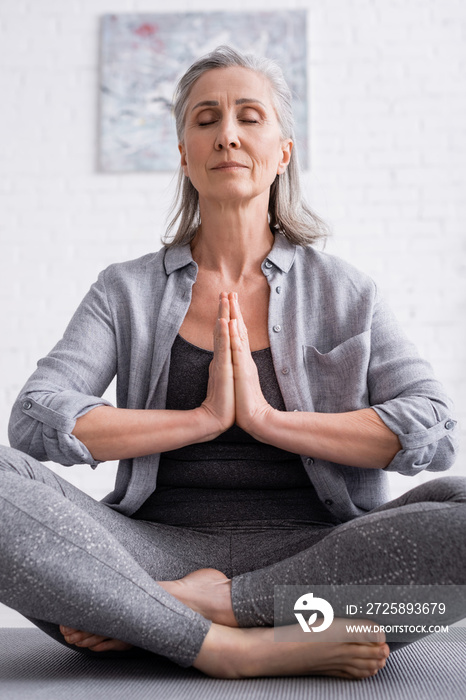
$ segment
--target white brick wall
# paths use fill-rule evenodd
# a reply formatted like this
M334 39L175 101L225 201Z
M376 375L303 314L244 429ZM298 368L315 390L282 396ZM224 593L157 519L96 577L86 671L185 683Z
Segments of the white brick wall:
M466 54L466 6L462 0L288 0L285 7L309 9L310 137L311 171L305 175L310 202L332 225L335 234L327 249L355 263L376 278L412 339L429 360L455 400L462 423L466 425L466 281L465 220L466 94L464 82ZM0 310L3 330L0 336L0 441L5 443L9 411L14 398L40 356L46 353L60 336L69 317L101 268L114 261L131 258L158 248L173 183L170 174L109 175L96 173L98 85L98 15L109 12L164 11L164 3L132 0L17 0L1 3L0 22L1 157L0 162ZM110 490L115 467L110 463L93 472L86 467L56 470L98 498ZM212 0L172 0L170 11L221 10L223 4ZM285 3L272 0L238 2L233 9L283 9ZM412 487L417 481L394 475L393 495ZM462 458L450 473L465 473Z

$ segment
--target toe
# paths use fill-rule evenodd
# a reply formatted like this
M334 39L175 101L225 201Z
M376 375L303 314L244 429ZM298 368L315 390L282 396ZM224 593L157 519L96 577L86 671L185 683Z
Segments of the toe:
M91 648L94 646L99 644L108 639L108 638L103 636L97 635L89 635L84 638L80 639L79 641L75 642L76 645L83 648Z
M91 646L90 649L95 652L112 651L123 651L131 649L133 645L114 639L106 639L98 644Z
M344 670L357 678L363 678L375 675L385 666L386 662L385 657L380 659L354 659L352 662L345 665Z

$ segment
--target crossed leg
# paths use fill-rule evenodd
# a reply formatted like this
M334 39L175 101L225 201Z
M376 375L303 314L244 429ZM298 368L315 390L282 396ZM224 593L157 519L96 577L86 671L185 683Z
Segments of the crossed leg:
M220 572L209 569L197 571L177 581L160 582L168 591L209 619L228 625L246 627L269 626L274 623L274 605L277 595L276 585L304 585L315 588L331 584L344 587L349 584L377 586L396 585L400 594L405 593L408 601L414 585L427 586L434 591L440 587L447 600L446 611L437 621L449 624L466 617L466 479L458 477L443 477L414 488L400 497L355 520L337 527L310 548L260 570L249 572L229 579ZM411 642L424 634L418 633L411 636ZM392 643L390 648L395 649L404 644Z
M437 479L417 487L398 498L351 522L335 528L311 547L264 568L229 578L218 570L204 568L174 581L159 581L160 585L181 601L217 625L248 628L267 625L269 629L255 630L256 640L265 643L250 650L252 664L270 674L269 663L277 670L281 668L280 658L287 668L293 668L306 647L290 647L290 659L279 646L271 647L271 626L274 621L274 585L283 583L300 585L355 584L397 584L401 586L447 584L452 596L448 602L449 617L441 620L450 623L466 616L466 604L463 587L458 597L458 588L466 583L465 550L466 508L466 479L447 477ZM324 646L313 649L314 672L352 677L347 658L346 667L334 646L331 657L319 655ZM218 650L224 651L222 644L217 642L215 625L203 646L197 660L210 668ZM382 656L369 659L380 668L385 662L387 648L377 650ZM258 648L267 648L266 656L259 659L254 654ZM342 634L342 620L332 632ZM369 661L358 659L367 673ZM352 646L348 643L340 648L348 652ZM279 657L275 658L273 651L279 651ZM230 648L230 660L235 655ZM391 644L392 649L402 645ZM248 675L254 674L250 666ZM354 652L351 659L355 664Z
M205 617L220 625L249 627L273 625L274 584L306 584L315 586L321 584L398 584L402 586L447 584L452 593L448 606L449 617L446 621L450 623L466 616L466 602L452 583L462 587L466 581L464 532L466 528L466 479L446 477L418 486L397 499L376 509L366 516L336 528L310 548L267 567L231 578L214 569L202 569L175 581L159 582L166 590ZM215 627L200 653L202 661L212 663L215 653L216 643L210 648L209 641L214 638ZM332 659L319 657L315 648L313 661L321 663L321 670L338 656L334 648ZM269 648L266 659L277 669L277 660ZM333 667L330 673L337 676L346 672ZM291 654L295 663L300 655L294 648ZM267 666L265 659L255 660L263 669ZM264 642L270 631L262 630Z
M273 623L274 609L274 586L286 584L339 585L388 585L411 586L416 585L451 586L453 599L449 602L453 618L460 619L466 616L466 599L457 600L458 586L466 585L466 479L462 477L442 477L417 486L398 498L377 508L365 515L334 528L331 532L309 549L261 570L250 572L234 578L231 583L231 599L236 620L240 626L267 625Z
M210 621L177 599L153 579L158 574L163 574L162 563L174 573L174 577L181 577L211 559L206 551L199 560L175 557L155 539L150 549L150 532L145 525L124 517L90 498L32 458L9 448L0 448L0 518L0 542L2 562L0 573L0 594L2 602L31 618L41 620L57 629L58 624L71 628L92 630L96 635L119 639L124 643L166 656L182 666L193 665L208 674L223 677L241 677L253 675L328 673L345 677L358 678L374 674L384 665L388 651L382 635L370 632L356 635L344 645L329 638L329 644L320 646L326 653L318 653L311 643L290 642L279 650L273 639L273 629L237 629ZM148 560L153 561L153 567L141 565Z

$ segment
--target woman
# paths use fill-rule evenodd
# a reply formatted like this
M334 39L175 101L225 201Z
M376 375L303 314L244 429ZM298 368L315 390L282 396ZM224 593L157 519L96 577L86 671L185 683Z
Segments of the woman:
M40 363L15 403L10 428L11 448L2 451L2 569L0 587L3 602L35 620L40 627L74 647L97 652L141 647L219 677L321 673L355 679L373 675L384 665L389 652L383 633L367 632L344 637L344 620L338 620L314 642L294 624L283 627L290 641L274 644L274 584L465 583L464 559L465 485L462 479L437 479L387 504L386 469L414 475L423 469L444 470L453 462L455 429L450 404L428 366L405 339L368 278L342 262L310 247L323 233L322 223L301 203L289 92L275 65L222 47L193 65L179 83L175 106L182 169L180 206L171 225L178 230L173 241L158 253L107 268L86 296L57 346ZM99 504L44 468L41 458L69 464L121 460L114 492ZM117 373L117 409L100 397Z

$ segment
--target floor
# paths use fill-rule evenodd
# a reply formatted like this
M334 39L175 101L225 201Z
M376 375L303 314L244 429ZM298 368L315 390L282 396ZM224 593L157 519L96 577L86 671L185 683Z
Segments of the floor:
M375 677L359 681L349 681L324 677L267 678L238 680L221 680L208 678L193 668L183 669L164 658L150 654L131 659L100 659L83 656L57 643L39 630L22 628L0 630L0 697L4 700L55 700L66 698L77 700L106 697L116 700L183 700L195 698L203 700L466 700L466 629L454 630L448 641L438 635L429 637L401 649L391 655L386 667Z

